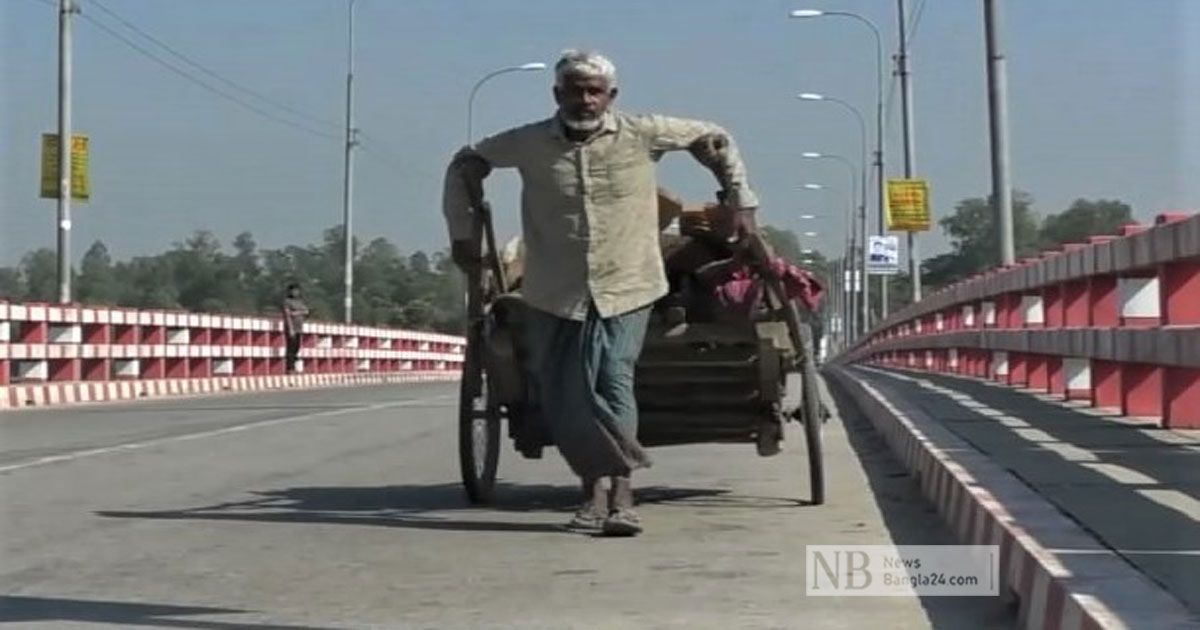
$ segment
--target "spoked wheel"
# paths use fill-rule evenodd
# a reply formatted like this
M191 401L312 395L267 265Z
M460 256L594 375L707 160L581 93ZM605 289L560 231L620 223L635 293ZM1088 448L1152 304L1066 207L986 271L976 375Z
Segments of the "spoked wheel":
M824 479L822 429L824 422L823 406L820 399L819 378L815 358L811 328L803 323L800 328L803 345L801 363L802 389L802 404L801 409L808 457L811 500L812 505L822 505L825 500L825 484Z
M822 433L824 421L815 355L816 351L810 326L801 319L799 306L795 300L789 299L778 276L763 266L767 290L772 296L776 313L786 324L792 344L798 357L801 379L801 404L798 410L799 420L803 423L809 467L810 491L810 505L822 505L825 499Z
M481 325L473 325L469 334L460 387L459 416L459 454L461 475L465 492L471 504L490 504L494 494L501 435L501 415L499 407L489 401L486 372L482 358L483 331Z

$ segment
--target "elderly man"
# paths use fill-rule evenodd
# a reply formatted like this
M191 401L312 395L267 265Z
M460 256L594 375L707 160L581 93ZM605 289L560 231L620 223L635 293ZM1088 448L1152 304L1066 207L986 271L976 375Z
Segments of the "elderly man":
M482 199L482 182L492 168L517 168L521 176L523 240L526 252L521 298L531 307L524 336L542 407L557 448L584 486L584 503L571 522L572 528L632 536L643 530L635 509L630 473L651 463L637 439L637 409L634 393L634 364L641 350L652 304L668 290L660 251L655 163L665 151L687 150L715 174L725 206L736 209L733 216L748 218L758 204L733 142L726 132L712 123L653 115L636 116L611 109L618 92L614 65L604 55L568 50L556 64L553 94L558 107L555 116L497 134L459 152L449 165L443 197L455 263L465 270L479 266L478 244L472 241L471 199Z

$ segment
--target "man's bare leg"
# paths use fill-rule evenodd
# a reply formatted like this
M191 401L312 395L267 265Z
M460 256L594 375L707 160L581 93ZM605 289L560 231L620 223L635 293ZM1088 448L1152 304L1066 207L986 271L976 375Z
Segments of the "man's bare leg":
M641 532L643 528L639 517L634 509L634 495L631 480L628 475L611 477L612 485L609 497L609 511L608 516L603 523L603 534L614 536L632 536Z
M569 528L579 530L599 530L609 512L609 491L605 488L603 477L592 480L582 479L583 503L572 518L568 525Z

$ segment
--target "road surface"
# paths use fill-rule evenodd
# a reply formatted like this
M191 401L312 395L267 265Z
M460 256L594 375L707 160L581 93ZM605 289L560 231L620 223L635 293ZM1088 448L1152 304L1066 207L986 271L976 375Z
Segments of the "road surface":
M656 449L656 466L636 479L646 533L635 539L598 538L563 531L578 490L555 451L540 460L522 460L506 445L501 460L502 485L495 508L471 508L464 502L457 478L454 384L422 385L284 392L23 411L0 416L0 499L3 542L1 621L14 628L152 627L217 629L236 628L1009 628L1013 617L992 599L804 597L804 544L938 544L954 542L864 420L837 403L825 435L829 503L819 507L796 502L807 495L801 433L793 431L782 456L759 459L751 445L705 445Z

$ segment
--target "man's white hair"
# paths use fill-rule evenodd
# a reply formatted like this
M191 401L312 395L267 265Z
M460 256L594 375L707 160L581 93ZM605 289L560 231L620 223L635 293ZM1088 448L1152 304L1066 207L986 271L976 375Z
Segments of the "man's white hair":
M570 49L563 52L559 60L555 65L556 85L562 86L567 76L578 75L590 77L599 77L605 79L611 88L616 86L616 68L612 61L600 54L595 52Z

